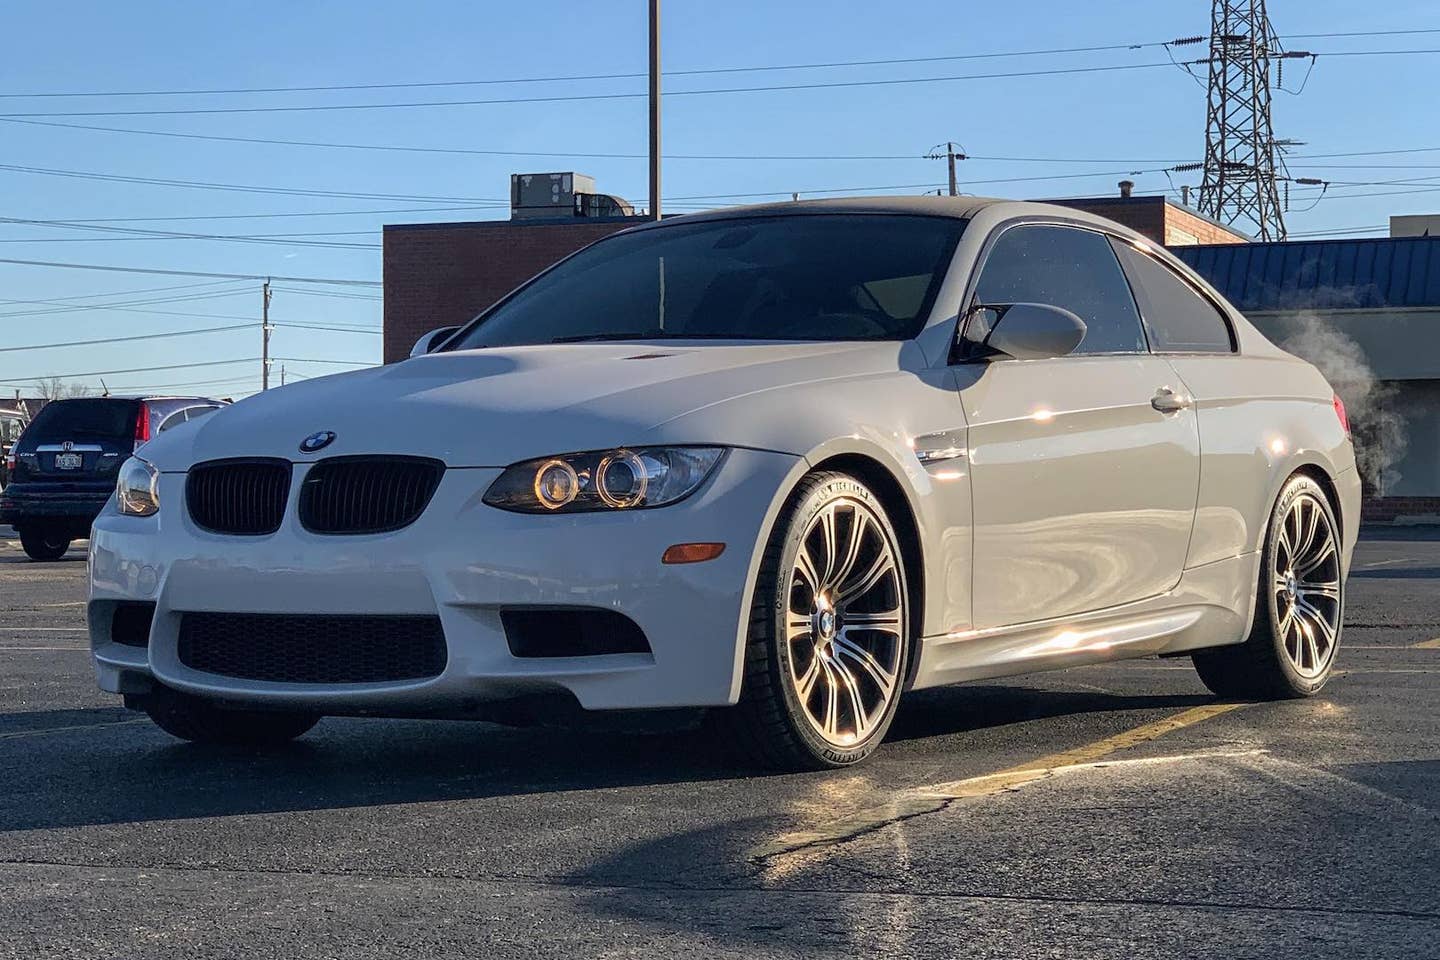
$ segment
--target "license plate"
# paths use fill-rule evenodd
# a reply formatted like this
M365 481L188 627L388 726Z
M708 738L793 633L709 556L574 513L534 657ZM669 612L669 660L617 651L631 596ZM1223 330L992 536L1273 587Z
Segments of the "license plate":
M83 455L79 453L58 453L55 459L55 468L58 470L77 470L83 468Z

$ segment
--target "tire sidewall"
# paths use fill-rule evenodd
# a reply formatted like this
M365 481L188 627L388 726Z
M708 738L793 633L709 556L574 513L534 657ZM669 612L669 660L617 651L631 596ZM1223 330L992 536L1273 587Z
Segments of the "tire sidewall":
M802 495L790 513L778 562L768 586L770 629L773 639L771 658L772 680L782 699L783 713L794 735L813 754L829 765L842 766L856 763L870 754L886 736L897 709L908 668L913 642L908 576L898 538L886 512L874 493L856 479L835 475ZM826 741L811 726L791 682L791 654L785 638L792 570L805 533L814 517L827 506L841 499L859 503L870 513L888 544L897 564L904 628L898 671L900 691L893 697L884 714L866 738L849 747L838 747Z
M1295 693L1304 696L1313 695L1325 685L1333 671L1343 636L1346 585L1344 576L1340 575L1339 620L1336 632L1335 648L1323 673L1314 678L1303 677L1295 669L1286 650L1281 632L1278 605L1270 585L1276 557L1278 534L1294 502L1301 497L1308 497L1318 504L1335 537L1337 554L1341 548L1341 532L1328 499L1318 484L1306 476L1295 476L1287 482L1272 512L1267 532L1258 588L1261 611L1267 624L1272 653L1280 674Z

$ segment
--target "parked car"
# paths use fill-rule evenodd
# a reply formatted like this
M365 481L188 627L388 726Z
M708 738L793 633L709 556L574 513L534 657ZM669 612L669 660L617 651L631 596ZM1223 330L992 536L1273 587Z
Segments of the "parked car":
M26 420L23 414L18 411L0 409L0 491L8 484L10 475L13 469L12 450L15 442L24 428Z
M99 683L182 739L262 743L300 736L324 714L465 715L501 699L552 692L590 709L705 707L719 739L774 767L819 768L855 764L876 748L906 690L1133 657L1190 654L1203 681L1221 697L1280 698L1313 695L1328 679L1340 640L1345 581L1358 531L1360 486L1343 406L1317 369L1273 346L1210 286L1161 247L1112 222L1062 207L969 198L810 201L685 216L616 233L559 263L466 325L422 337L412 360L274 390L154 441L119 471L117 497L94 525L88 614Z
M64 555L73 540L87 538L90 526L114 490L118 468L141 444L179 424L206 415L223 406L222 402L198 397L141 397L78 398L54 401L44 406L16 441L9 457L11 478L0 498L0 523L15 526L26 554L34 560L56 560Z

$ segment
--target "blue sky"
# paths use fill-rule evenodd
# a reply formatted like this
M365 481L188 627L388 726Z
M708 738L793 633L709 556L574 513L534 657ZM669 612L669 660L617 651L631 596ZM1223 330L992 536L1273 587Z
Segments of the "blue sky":
M426 154L233 143L0 122L0 164L118 176L402 197L459 198L445 202L304 196L88 180L0 169L0 217L38 220L126 219L108 227L242 235L340 232L273 243L119 237L123 234L0 222L0 258L204 271L380 280L379 226L387 222L502 218L510 172L574 169L594 175L604 191L644 200L646 161L567 155L645 152L646 101L627 99L341 111L29 118L51 122L219 136L552 153L552 157ZM664 108L667 154L892 156L898 159L666 160L664 194L673 198L907 186L878 192L917 193L944 180L943 164L921 158L935 143L953 138L974 156L1094 159L1097 163L968 160L960 168L965 192L1032 197L1111 193L1125 173L1203 159L1205 90L1179 70L1168 67L1058 76L671 97ZM532 5L470 2L34 3L7 3L0 94L170 90L473 80L644 72L646 52L645 0L558 0ZM663 27L666 71L873 59L931 57L1160 41L1208 32L1209 0L980 4L933 0L790 2L667 0ZM219 363L258 356L259 283L98 272L0 264L0 348L248 324L248 329L119 344L0 352L0 385L25 377L200 363L211 365L105 377L111 389L158 388L237 396L258 389L258 363ZM1276 95L1276 135L1305 141L1290 164L1293 175L1354 182L1431 178L1437 193L1344 197L1421 188L1408 186L1338 187L1306 213L1317 190L1295 190L1292 233L1379 225L1391 214L1440 211L1440 152L1306 160L1307 154L1440 147L1440 108L1431 94L1438 55L1321 58L1301 96ZM643 78L273 94L0 98L0 115L644 93ZM276 283L273 350L293 376L312 376L379 357L379 289ZM1166 52L1152 47L1055 56L667 77L668 91L1156 63ZM1440 28L1434 0L1394 0L1366 6L1340 0L1270 0L1270 16L1281 34ZM1288 47L1322 52L1440 48L1440 34L1291 41ZM129 305L126 309L60 309L86 303L14 303L80 297ZM1135 176L1139 192L1166 191L1172 181L1154 171ZM1003 183L972 182L1059 174L1069 179ZM1198 174L1172 175L1173 184L1198 183ZM1296 87L1304 68L1297 62L1285 85ZM366 212L432 207L430 214ZM329 249L296 241L363 245Z

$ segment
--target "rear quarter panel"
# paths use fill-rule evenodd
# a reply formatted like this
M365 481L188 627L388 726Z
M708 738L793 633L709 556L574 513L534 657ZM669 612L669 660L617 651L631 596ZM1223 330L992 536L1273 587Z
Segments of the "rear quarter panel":
M1193 567L1256 551L1260 547L1272 507L1284 482L1302 466L1320 467L1341 493L1341 516L1347 564L1358 519L1358 484L1350 484L1348 474L1356 469L1352 447L1333 409L1333 390L1313 366L1272 348L1261 353L1223 356L1171 356L1166 358L1196 399L1201 448L1201 472L1194 528L1186 565Z

